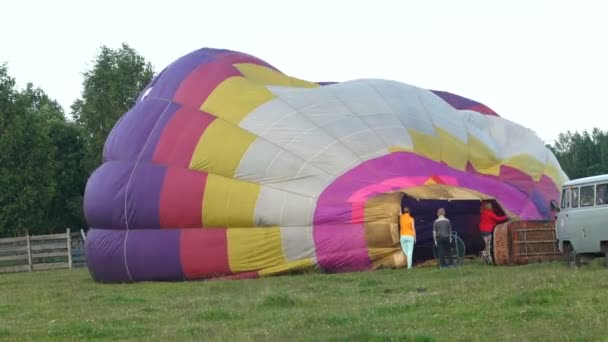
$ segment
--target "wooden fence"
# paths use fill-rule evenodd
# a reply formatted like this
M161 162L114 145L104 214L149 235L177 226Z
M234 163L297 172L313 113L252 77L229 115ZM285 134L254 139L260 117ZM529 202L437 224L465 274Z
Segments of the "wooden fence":
M32 271L81 267L86 266L86 259L84 251L84 232L71 232L69 228L65 232L67 233L57 234L19 237L13 238L0 239L0 273L23 272Z

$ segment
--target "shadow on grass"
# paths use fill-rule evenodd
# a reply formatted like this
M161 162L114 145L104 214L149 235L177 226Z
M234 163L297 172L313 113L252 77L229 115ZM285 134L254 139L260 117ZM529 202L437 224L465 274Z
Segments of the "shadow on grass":
M414 312L420 306L416 304L410 305L412 304L389 304L385 305L378 306L372 310L368 312L368 315L375 316L380 318L385 317L392 317L408 313Z
M109 296L100 298L106 303L117 304L128 304L141 303L145 303L147 299L133 297L129 297L120 295L116 296Z
M17 306L13 305L4 305L0 306L0 317L12 315L12 312L17 311Z
M6 329L0 328L0 338L5 338L10 336L11 335L10 331Z
M317 327L321 325L329 327L338 327L357 324L358 320L357 317L353 315L335 314L329 314L322 317L311 317L306 319L305 326L309 328L313 328Z
M160 309L153 307L144 307L140 309L140 312L145 313L152 313L160 311Z
M518 310L514 312L510 312L507 316L508 320L521 321L530 321L544 319L552 319L557 317L560 313L553 310L547 308L537 307L529 307L522 310Z
M367 287L377 287L383 285L384 283L378 280L367 278L369 279L364 279L358 282L358 284L359 286L364 288Z
M233 313L225 310L219 309L209 310L197 313L193 315L194 320L202 321L200 320L209 321L225 321L242 319L243 315Z
M150 334L150 328L145 326L143 322L138 322L128 319L111 319L100 321L76 321L68 324L53 322L48 330L48 334L53 337L65 338L92 339L116 339L135 338L145 336Z
M201 336L203 336L207 339L213 339L217 337L217 333L214 329L207 327L202 327L198 325L190 325L192 326L182 327L178 328L178 330L182 332L184 334L191 337L192 338L201 338Z
M292 297L286 294L270 294L263 298L261 302L261 306L265 307L274 308L285 308L294 307L300 304L301 300L297 298Z
M116 338L115 331L102 327L97 327L96 325L89 322L73 322L70 324L61 324L63 325L53 324L49 329L49 336L55 337L78 338L82 339L103 338L107 338L111 337Z
M540 306L560 303L560 300L563 295L562 292L555 289L547 288L542 289L526 290L525 291L515 294L507 298L506 301L507 305L516 306L535 305Z
M339 340L340 341L394 341L417 342L428 342L437 341L433 337L421 335L413 336L407 335L393 334L392 335L390 331L382 333L364 330L362 330L353 332Z

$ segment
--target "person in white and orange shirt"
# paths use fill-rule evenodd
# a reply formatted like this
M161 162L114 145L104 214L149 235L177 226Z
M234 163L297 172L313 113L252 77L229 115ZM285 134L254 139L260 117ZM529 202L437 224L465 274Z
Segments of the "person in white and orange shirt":
M412 268L413 249L416 242L416 233L414 219L411 215L408 207L404 207L402 211L399 221L400 229L400 243L403 251L407 258L407 262L408 270Z

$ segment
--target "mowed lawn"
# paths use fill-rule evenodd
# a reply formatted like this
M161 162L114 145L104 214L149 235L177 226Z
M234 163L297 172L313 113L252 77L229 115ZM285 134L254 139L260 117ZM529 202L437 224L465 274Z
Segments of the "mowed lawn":
M229 340L315 341L322 340L354 341L397 340L427 341L550 340L584 340L595 341L608 340L608 270L597 261L578 269L570 269L559 263L506 267L485 266L473 261L458 269L439 270L434 267L344 274L307 274L252 280L167 283L145 283L108 285L93 283L86 269L53 271L0 275L0 340L75 340L92 339L115 340Z

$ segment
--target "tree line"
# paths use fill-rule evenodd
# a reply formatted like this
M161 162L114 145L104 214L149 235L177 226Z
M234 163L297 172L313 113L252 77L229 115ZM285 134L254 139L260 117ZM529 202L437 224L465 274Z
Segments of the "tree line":
M67 227L78 229L86 227L82 207L82 201L86 182L91 173L101 164L103 145L110 131L118 119L133 106L139 94L155 75L153 65L126 43L119 48L113 49L102 45L91 68L85 72L80 97L73 102L68 112L42 90L29 82L22 90L17 87L15 79L10 76L8 64L0 64L0 237L43 234L65 231ZM561 133L557 141L548 147L554 152L564 170L571 179L608 172L608 132L596 128L591 131Z
M104 142L115 123L134 103L139 93L154 78L153 66L126 43L114 50L103 45L94 60L93 67L84 73L81 96L73 102L68 112L42 90L29 82L24 89L18 89L15 79L10 76L7 63L0 64L0 237L21 236L28 232L33 235L62 232L67 228L80 229L86 226L83 213L82 202L86 182L89 176L102 161L102 153Z
M586 130L580 133L567 131L566 133L560 133L557 140L553 144L548 146L556 156L564 172L572 179L608 173L608 132L595 127L590 133Z

